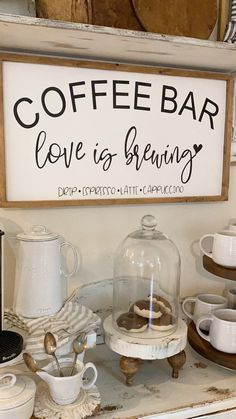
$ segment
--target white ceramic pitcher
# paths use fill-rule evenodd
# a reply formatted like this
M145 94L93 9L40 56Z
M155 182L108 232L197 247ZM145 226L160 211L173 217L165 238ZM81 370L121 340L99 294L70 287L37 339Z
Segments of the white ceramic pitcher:
M45 226L37 225L32 227L29 233L21 233L17 235L16 270L13 308L16 313L31 318L54 314L61 309L64 300L63 283L63 276L67 278L75 274L78 269L79 263L79 256L76 248L67 242L63 242L59 235L48 231ZM71 271L63 270L61 262L61 253L63 248L69 251L71 249L73 256L73 266Z
M74 402L77 398L80 392L81 388L87 390L91 388L95 383L97 379L97 370L95 365L91 362L85 364L78 360L76 362L74 372L71 376L72 366L72 358L65 358L60 360L60 366L62 370L64 377L59 376L56 363L54 361L48 364L43 370L37 371L37 375L48 384L51 397L57 404L62 405L67 405ZM90 368L90 379L84 383L83 379L85 372Z

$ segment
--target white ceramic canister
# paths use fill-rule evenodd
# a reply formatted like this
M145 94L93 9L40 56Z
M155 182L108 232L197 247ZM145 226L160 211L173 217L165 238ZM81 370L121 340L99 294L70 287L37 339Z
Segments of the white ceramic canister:
M7 374L0 375L0 419L30 419L33 413L36 389L36 385L34 381L30 378L26 376L22 375L16 375L9 373L5 373Z
M65 295L64 294L63 276L67 278L73 275L77 271L79 264L79 255L75 247L71 244L67 242L63 242L59 235L47 230L45 226L38 225L32 227L28 233L21 233L17 235L16 268L13 309L16 313L26 317L32 318L55 314L60 310L63 304ZM68 252L72 250L73 258L73 266L71 271L62 268L62 248L67 251L66 256L68 256Z

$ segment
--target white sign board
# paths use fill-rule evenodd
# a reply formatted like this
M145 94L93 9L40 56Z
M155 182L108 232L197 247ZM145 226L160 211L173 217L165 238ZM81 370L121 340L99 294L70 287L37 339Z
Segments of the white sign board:
M227 135L227 122L232 120L231 95L229 87L233 84L232 77L228 75L177 70L106 64L87 63L50 59L13 60L9 58L2 61L3 134L5 165L5 182L2 200L10 206L22 202L30 204L46 201L56 205L103 203L135 203L146 202L226 199L228 186L226 165L229 163L225 151L230 146L230 128Z

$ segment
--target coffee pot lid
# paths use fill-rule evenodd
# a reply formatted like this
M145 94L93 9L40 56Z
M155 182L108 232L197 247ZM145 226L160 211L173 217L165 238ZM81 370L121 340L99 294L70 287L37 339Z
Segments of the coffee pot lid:
M26 376L22 375L17 375L10 373L6 373L0 376L0 411L12 409L24 404L35 396L36 389L36 385L34 381L30 378Z
M50 231L43 225L34 225L30 228L29 232L25 232L17 234L17 239L27 241L48 241L58 239L59 235Z

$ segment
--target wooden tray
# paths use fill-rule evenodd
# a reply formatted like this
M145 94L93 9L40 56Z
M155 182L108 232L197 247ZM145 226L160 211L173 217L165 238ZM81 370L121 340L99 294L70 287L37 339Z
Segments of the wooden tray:
M202 356L207 359L217 364L230 369L236 370L236 354L228 354L217 350L210 345L210 343L205 340L198 335L196 328L193 322L191 322L188 327L188 339L189 343L194 350Z
M211 273L217 276L221 277L225 279L228 279L236 281L236 269L234 269L226 268L217 264L209 257L205 255L203 257L203 265L206 270Z

